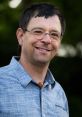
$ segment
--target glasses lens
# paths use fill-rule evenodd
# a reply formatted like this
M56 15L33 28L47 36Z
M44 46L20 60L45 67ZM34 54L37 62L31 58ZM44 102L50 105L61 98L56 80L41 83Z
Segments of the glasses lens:
M59 39L60 37L60 35L56 32L51 32L50 34L51 38L55 39Z
M38 38L42 38L43 34L44 36L44 31L40 29L33 29L31 32L34 36Z

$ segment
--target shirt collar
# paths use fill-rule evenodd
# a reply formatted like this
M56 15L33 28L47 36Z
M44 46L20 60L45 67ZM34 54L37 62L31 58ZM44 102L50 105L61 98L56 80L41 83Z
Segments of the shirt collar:
M15 74L15 77L18 79L22 86L26 87L29 83L29 81L30 83L32 79L31 78L27 72L25 70L22 65L18 62L19 58L20 57L14 56L16 57L12 57L10 64L12 71L15 71L11 73Z
M11 73L15 74L16 77L24 88L25 87L32 81L32 78L30 76L25 70L22 65L18 62L19 58L18 56L13 56L15 57L12 57L10 64L12 71L15 71ZM52 84L56 83L55 82L55 80L51 72L49 71L51 70L48 70L45 80L45 85ZM14 67L13 68L13 66L14 66Z
M55 79L52 74L50 70L48 68L48 70L45 80L45 84L43 85L53 85L54 84L55 86Z

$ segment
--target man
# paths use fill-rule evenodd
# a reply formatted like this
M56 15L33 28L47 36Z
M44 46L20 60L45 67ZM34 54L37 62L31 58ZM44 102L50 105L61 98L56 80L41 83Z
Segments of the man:
M54 6L50 4L44 3L40 4L35 4L26 9L23 13L19 22L19 27L16 32L16 37L17 35L18 42L21 48L20 55L19 57L12 57L10 64L4 67L0 68L0 117L69 117L68 106L67 99L63 90L59 83L55 80L49 69L48 69L50 62L56 55L60 46L61 40L63 36L65 28L65 22L63 16L60 12L59 9Z

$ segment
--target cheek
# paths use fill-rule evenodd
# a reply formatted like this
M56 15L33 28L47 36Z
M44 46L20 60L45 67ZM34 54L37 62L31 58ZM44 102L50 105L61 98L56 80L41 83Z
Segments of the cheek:
M56 42L54 42L53 46L55 50L58 50L60 47L60 41Z

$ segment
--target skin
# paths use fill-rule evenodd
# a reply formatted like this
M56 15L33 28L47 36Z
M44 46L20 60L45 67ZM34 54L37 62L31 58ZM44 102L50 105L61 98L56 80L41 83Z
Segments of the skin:
M60 46L61 40L62 39L56 40L52 40L49 35L43 35L45 36L41 39L37 39L30 33L26 31L27 32L22 32L24 31L20 28L18 28L16 33L19 45L21 46L21 54L19 62L23 65L24 68L29 74L36 83L41 82L43 83L45 79L45 78L48 68L50 62L57 53ZM34 17L31 19L27 27L28 30L30 30L37 27L43 28L45 31L45 33L49 33L50 31L54 30L60 33L61 35L61 26L60 21L57 15L50 17L46 19L45 17L38 17L34 18Z

